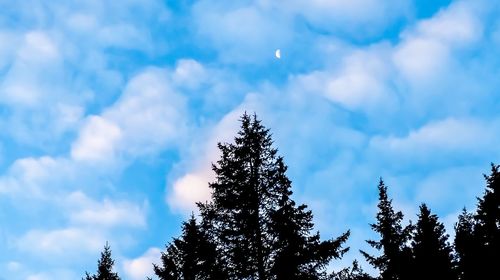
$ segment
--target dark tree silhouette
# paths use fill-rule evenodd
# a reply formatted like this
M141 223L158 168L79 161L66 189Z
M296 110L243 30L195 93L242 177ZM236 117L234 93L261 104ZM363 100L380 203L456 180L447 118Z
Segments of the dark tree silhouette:
M279 208L271 214L271 234L275 236L276 242L273 243L274 261L271 269L271 273L277 280L310 279L325 279L327 276L325 269L332 258L339 258L349 249L340 249L342 244L346 242L350 232L346 233L334 240L321 241L319 233L311 234L314 225L312 221L313 217L311 211L307 210L305 205L295 206L295 202L285 194L279 203Z
M83 280L120 280L120 278L117 273L113 272L114 261L111 256L111 250L108 244L106 243L104 250L101 254L101 258L98 262L97 274L91 276L87 271L85 278L84 276Z
M223 275L218 262L216 249L214 244L209 241L208 237L202 228L197 223L193 214L190 219L183 224L183 233L181 237L174 240L167 248L166 252L163 252L161 258L162 262L161 266L154 265L155 274L162 280L206 280L210 279L217 280L222 280L228 278Z
M287 168L283 162L283 158L277 155L277 149L272 147L273 142L269 130L264 127L255 115L251 116L244 114L241 119L241 128L233 143L218 143L222 158L212 167L217 176L215 182L209 184L212 191L212 201L199 204L203 222L210 234L215 240L223 262L230 279L285 279L297 279L309 272L310 279L324 275L322 271L331 258L340 256L343 252L341 246L347 235L343 235L338 240L319 241L319 234L309 234L313 226L311 213L303 206L296 206L291 199L291 183L285 173ZM285 265L290 272L286 272L282 269Z
M477 279L496 279L500 274L500 165L491 164L491 175L485 175L486 183L486 189L483 197L478 199L477 213L474 217L476 221L474 231L474 235L479 243L479 255L482 266L476 269L478 274L476 274Z
M377 279L368 274L364 272L357 261L355 260L352 265L351 267L345 268L338 272L333 274L331 278L333 280L373 280Z
M464 208L462 212L458 217L458 221L455 225L455 231L454 246L458 263L457 264L458 275L460 280L472 280L476 279L476 275L475 270L480 269L479 254L479 245L474 235L474 231L475 223L473 214L466 212L468 211Z
M452 280L456 280L457 276L454 267L454 263L452 249L448 242L448 236L445 232L444 225L438 221L438 217L431 213L430 209L425 204L421 204L420 211L412 242L412 248L414 259L414 264L412 276L416 279L429 279Z
M369 240L366 242L375 249L382 251L382 255L375 257L363 251L361 253L371 265L378 269L382 280L392 280L411 279L410 271L411 267L411 251L407 244L411 236L412 227L411 224L405 227L402 226L403 215L401 211L395 212L392 206L392 200L388 199L387 188L381 178L378 186L379 194L378 212L376 217L377 223L371 224L371 228L380 235L381 239L379 241Z

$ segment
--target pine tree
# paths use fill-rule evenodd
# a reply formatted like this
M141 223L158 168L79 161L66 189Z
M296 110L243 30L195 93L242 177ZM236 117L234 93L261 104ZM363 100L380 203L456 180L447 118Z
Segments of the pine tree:
M310 234L312 227L312 214L303 206L297 206L291 199L291 183L285 173L287 168L275 149L269 132L255 116L244 114L241 119L241 128L233 143L218 143L222 158L212 167L217 177L209 186L212 191L212 201L199 205L201 215L209 233L215 240L230 279L283 279L283 277L292 277L287 279L297 279L307 271L314 276L323 275L322 271L331 258L340 256L343 252L341 246L346 237L342 235L339 239L320 242L318 234ZM291 274L286 274L282 268L286 265ZM312 276L304 279L317 279Z
M482 266L477 272L476 277L483 279L496 279L500 274L500 188L500 166L492 164L491 167L491 174L485 177L487 185L483 197L478 200L477 214L474 217L476 221L474 231L474 235L479 244L479 255Z
M349 249L341 249L342 244L346 242L350 232L346 232L335 240L331 240L321 241L319 233L311 234L314 225L312 221L313 217L311 211L307 209L306 205L295 206L295 202L288 197L288 195L284 195L279 204L279 209L271 214L272 222L271 230L275 237L276 241L273 245L273 251L275 256L271 271L276 280L313 279L326 279L327 275L325 269L332 258L339 258Z
M454 262L452 253L452 249L448 242L448 236L445 232L444 225L438 221L438 217L430 211L426 204L420 205L420 212L418 216L418 221L416 225L412 243L412 249L414 258L413 275L417 279L429 279L452 280L456 280L457 276L454 269Z
M374 248L382 251L382 255L377 257L369 255L367 252L360 251L370 264L380 271L381 280L396 280L411 279L409 274L411 267L411 252L407 244L411 236L410 234L413 227L411 225L404 227L402 225L403 215L401 211L395 212L392 206L392 200L388 199L387 188L381 178L378 186L379 194L378 212L376 218L378 223L371 224L371 228L381 236L380 241L368 240L367 243Z
M215 245L210 242L208 237L202 228L197 223L193 214L188 221L183 223L183 233L181 237L176 239L168 246L166 252L163 252L161 258L162 262L162 266L154 265L155 274L162 280L202 280L206 279L221 280L225 279L217 259L217 254Z
M476 275L475 271L479 269L481 265L479 261L479 245L474 235L475 223L473 214L470 213L464 208L462 212L458 217L458 221L455 225L455 235L454 244L457 260L457 267L459 278L461 280L476 280Z
M98 265L97 274L92 276L87 273L83 280L120 280L120 278L117 273L113 272L114 261L111 256L111 250L107 242L101 255L101 257L99 261L98 260Z

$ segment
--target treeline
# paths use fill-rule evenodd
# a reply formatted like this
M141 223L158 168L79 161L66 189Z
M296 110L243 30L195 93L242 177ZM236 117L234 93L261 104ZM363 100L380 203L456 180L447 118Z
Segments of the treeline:
M387 187L381 179L378 187L379 197L378 210L375 222L369 226L379 235L379 239L366 241L379 253L375 256L361 250L361 255L380 273L376 277L365 273L355 260L351 267L332 273L327 269L332 260L341 258L348 250L345 244L349 236L349 230L337 237L324 239L314 229L312 212L303 204L297 204L292 198L291 182L286 175L287 167L273 144L270 133L255 116L244 114L241 119L241 128L233 143L218 143L222 157L211 167L216 175L215 181L209 184L212 194L211 201L198 203L199 219L192 215L182 226L182 234L169 243L162 255L160 264L152 264L157 278L161 280L238 280L242 279L303 280L331 279L336 280L366 280L370 279L393 280L422 280L426 279L453 280L500 280L500 166L491 164L491 174L486 176L486 189L482 197L478 199L476 212L467 212L464 208L455 226L455 239L450 241L443 225L425 204L421 204L417 222L403 225L403 212L394 210L387 192ZM98 272L94 275L86 274L85 280L116 280L120 277L114 272L110 249L107 245L98 263Z

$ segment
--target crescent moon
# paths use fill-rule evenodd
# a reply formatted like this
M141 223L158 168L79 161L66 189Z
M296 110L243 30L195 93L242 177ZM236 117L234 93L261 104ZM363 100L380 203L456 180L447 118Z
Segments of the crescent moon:
M279 49L277 49L275 53L276 58L279 59L281 58L281 50Z

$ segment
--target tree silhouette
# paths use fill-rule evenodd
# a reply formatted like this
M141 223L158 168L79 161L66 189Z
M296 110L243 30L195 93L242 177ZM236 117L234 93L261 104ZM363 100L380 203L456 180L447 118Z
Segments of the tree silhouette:
M460 280L472 280L476 279L476 270L480 269L479 254L479 245L474 234L475 223L473 214L470 213L464 208L462 212L458 217L458 221L455 225L455 233L454 246L458 263L457 264L458 275Z
M98 263L97 274L91 276L88 272L86 272L86 276L82 279L85 280L120 280L120 278L117 273L113 272L114 261L111 256L111 250L108 244L107 242L101 255L101 257Z
M331 258L340 256L343 252L341 246L347 237L343 235L338 240L319 241L319 234L309 234L313 226L311 212L301 205L297 207L291 198L291 183L285 174L287 168L283 162L283 158L277 155L277 149L272 147L273 142L269 130L264 127L255 115L250 116L245 113L241 119L241 128L233 143L218 143L222 158L212 168L216 174L216 180L208 185L212 191L212 201L199 204L200 212L209 233L215 240L223 262L230 279L298 279L308 273L309 277L300 279L314 279L326 274L322 271ZM284 265L289 272L285 272Z
M438 217L431 213L430 209L423 203L420 207L420 211L413 238L412 247L414 259L413 276L417 279L429 279L452 280L458 279L454 269L452 249L448 242L448 236L445 232L444 225L438 221Z
M410 249L407 245L410 238L410 234L413 227L411 225L404 227L401 224L403 217L402 211L395 212L392 206L392 200L388 199L387 188L381 178L378 186L379 194L378 212L376 216L377 223L371 224L371 228L381 236L380 241L367 240L367 243L374 248L382 251L382 255L375 257L361 250L362 254L370 264L380 271L381 280L389 280L410 279L411 253Z
M161 258L162 262L162 266L154 265L155 274L162 280L200 280L205 279L222 280L226 278L219 267L215 245L210 242L207 235L197 223L193 214L188 221L183 223L183 233L181 237L174 240L167 248L166 252L163 252Z
M288 195L283 195L282 199L279 203L279 209L271 214L272 221L271 228L271 234L276 235L276 242L273 243L274 261L271 270L272 275L278 280L309 279L325 279L327 276L325 269L332 258L339 258L349 249L341 249L342 244L346 242L350 232L345 233L336 239L321 241L319 233L311 234L314 225L312 221L313 216L311 211L307 210L305 205L295 206L295 202L288 197Z
M345 268L338 272L333 274L331 278L333 280L373 280L377 279L364 272L357 261L356 259L353 263L351 267Z
M500 275L500 193L500 165L491 164L491 175L485 175L486 183L486 189L483 197L478 199L477 213L474 217L475 220L474 235L479 244L478 244L480 263L483 265L479 268L476 268L477 272L476 276L479 279L495 279L493 277Z

